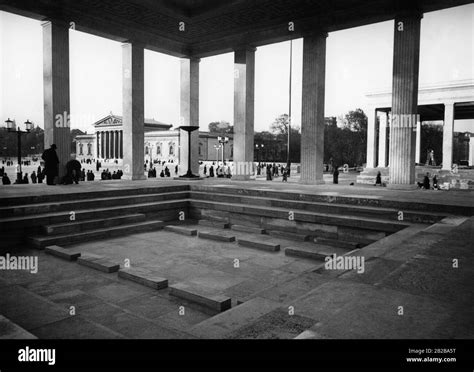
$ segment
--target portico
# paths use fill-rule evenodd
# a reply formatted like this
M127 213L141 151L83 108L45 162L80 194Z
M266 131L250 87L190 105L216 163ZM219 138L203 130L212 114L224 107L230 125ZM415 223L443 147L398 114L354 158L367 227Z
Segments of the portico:
M416 140L421 124L414 119L407 128L396 127L386 114L390 111L395 118L404 117L416 118L419 106L418 81L420 38L420 26L423 13L469 3L465 0L418 1L416 9L409 3L394 4L391 0L374 1L368 6L365 0L341 1L335 6L326 3L261 0L257 3L250 0L230 2L215 0L153 2L145 1L112 0L83 4L68 0L52 4L45 0L34 2L16 2L12 5L0 4L0 9L44 21L44 82L45 144L57 143L62 173L70 155L69 126L55 126L56 115L69 115L69 29L72 21L75 29L122 42L123 74L123 131L112 128L97 133L97 157L123 159L124 178L143 179L144 105L144 50L148 49L182 58L181 69L180 126L199 125L199 59L227 52L234 52L234 85L235 169L239 170L234 179L247 180L254 178L253 153L255 51L259 46L299 38L304 38L301 125L302 136L301 151L301 183L322 184L326 48L331 32L394 19L393 85L390 101L381 106L372 106L369 112L367 167L390 164L390 183L402 187L413 185L415 160L419 159L420 142ZM445 106L445 148L442 167L451 167L452 160L449 149L458 102L473 100L442 101ZM198 162L198 133L192 135L190 149L184 145L180 147L180 159L188 159L187 153L191 152L191 169L196 169ZM189 167L185 161L180 165L180 174ZM377 111L386 113L379 124ZM281 14L292 14L288 19ZM385 140L389 132L390 140Z

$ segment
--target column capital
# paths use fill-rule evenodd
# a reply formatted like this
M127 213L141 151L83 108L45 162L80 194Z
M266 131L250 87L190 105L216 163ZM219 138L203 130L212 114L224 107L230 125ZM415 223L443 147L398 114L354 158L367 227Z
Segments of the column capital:
M328 33L326 30L320 29L311 29L313 30L308 30L303 33L303 39L308 38L319 37L326 38L328 37Z
M66 28L67 29L71 28L71 23L67 22L63 20L53 19L54 18L49 18L41 22L41 25L43 28L48 27L51 25L62 27Z

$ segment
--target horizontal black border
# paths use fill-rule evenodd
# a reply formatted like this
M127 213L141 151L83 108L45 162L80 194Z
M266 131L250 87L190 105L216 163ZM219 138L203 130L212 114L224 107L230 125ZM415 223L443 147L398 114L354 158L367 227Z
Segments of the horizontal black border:
M474 371L474 340L0 340L0 372L6 372L20 370L65 370L69 371L80 370L84 371L97 370L127 370L131 371L154 370L213 370L240 369L244 371L254 369L263 370L274 369L291 371L304 370L312 371L344 369L348 371L369 369L382 371L393 370L459 370ZM430 354L431 357L456 357L456 363L407 363L406 357L419 357L415 354L409 354L408 349L457 349L454 354ZM54 348L56 352L56 365L50 366L41 362L18 362L18 350L27 347L34 348Z

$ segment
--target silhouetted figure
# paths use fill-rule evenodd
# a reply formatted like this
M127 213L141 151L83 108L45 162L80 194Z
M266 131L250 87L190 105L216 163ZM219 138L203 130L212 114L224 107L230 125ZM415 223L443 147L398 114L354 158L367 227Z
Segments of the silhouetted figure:
M11 182L8 176L7 177L7 173L4 173L4 174L2 178L2 184L5 185L10 185L11 183Z
M266 170L266 177L267 175L266 179L267 181L271 181L272 179L272 169L271 165L267 165Z
M431 189L430 188L430 186L429 173L425 173L427 174L424 177L423 184L423 188L427 190Z
M28 175L26 172L25 174L22 181L23 184L29 184Z
M67 172L66 177L65 184L75 183L78 184L81 176L81 168L82 168L81 164L78 160L74 159L70 160L66 163L66 168Z
M435 175L434 174L433 181L433 189L437 190L439 189L438 184L437 176Z
M31 180L33 184L36 184L37 182L37 176L34 170L31 175Z
M333 174L333 184L338 184L338 179L339 173L338 166L335 166Z
M379 171L377 174L376 179L375 186L379 185L382 186L381 176L381 172Z
M209 177L214 177L214 168L212 164L209 169Z
M282 169L282 182L287 182L287 169Z
M59 159L56 152L57 145L53 144L52 143L51 147L43 152L42 157L45 163L45 167L44 171L46 175L47 185L54 185L54 179L58 176L59 172L58 173Z

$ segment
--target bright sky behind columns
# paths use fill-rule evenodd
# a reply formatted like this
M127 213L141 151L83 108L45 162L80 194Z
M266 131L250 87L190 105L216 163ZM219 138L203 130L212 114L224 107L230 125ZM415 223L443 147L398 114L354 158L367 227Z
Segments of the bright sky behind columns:
M330 33L327 40L325 116L338 116L366 104L365 93L390 89L392 76L393 21ZM9 117L22 124L27 118L43 128L42 26L40 22L0 11L0 122ZM70 83L72 127L92 132L91 124L111 112L122 115L122 52L120 43L77 31L70 30ZM419 85L441 83L456 80L474 79L473 39L474 4L425 14L422 20ZM288 111L289 41L257 48L256 56L255 87L255 127L256 131L267 130L276 117ZM176 125L179 123L179 58L145 50L145 117ZM202 59L200 65L200 128L205 131L209 122L224 120L233 123L233 52ZM302 39L293 41L293 71L292 98L293 124L300 126L301 112ZM474 130L474 121L456 123L455 131Z

